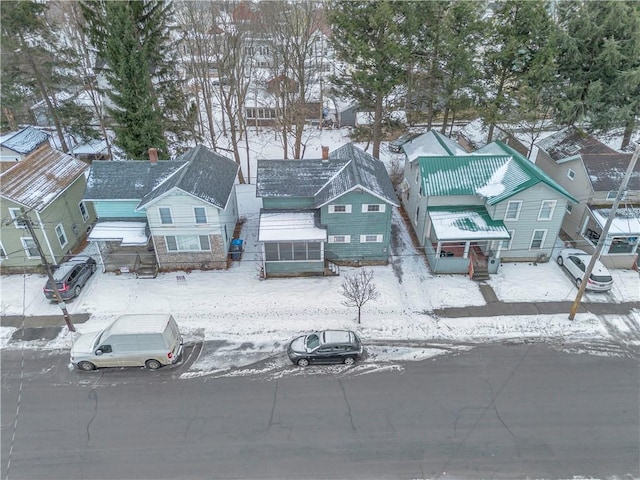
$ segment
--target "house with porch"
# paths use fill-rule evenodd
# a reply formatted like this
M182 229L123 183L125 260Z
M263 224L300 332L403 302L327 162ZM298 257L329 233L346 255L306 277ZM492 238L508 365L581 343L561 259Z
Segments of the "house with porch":
M568 205L562 226L563 231L577 248L593 253L601 237L625 173L629 166L633 154L617 152L587 133L570 126L538 142L532 152L532 160L543 170L571 194L581 201L575 205ZM625 192L603 244L600 261L609 268L631 268L636 264L640 247L640 161L634 168Z
M97 244L105 271L135 272L137 276L154 277L159 270L218 269L226 268L229 249L238 218L235 184L239 166L233 161L199 145L172 161L158 161L156 149L150 149L150 161L129 161L93 162L84 198L95 205L98 220L88 239Z
M322 159L298 160L258 160L256 195L262 198L263 208L260 214L258 240L262 243L263 273L266 278L287 276L330 275L339 273L339 265L369 265L388 263L393 209L398 206L397 197L383 163L349 143L330 153L328 147L323 147Z
M576 199L527 159L502 142L496 141L472 153L467 153L460 145L443 135L432 130L404 145L405 159L404 179L400 187L401 200L420 244L424 249L431 268L436 273L469 273L474 279L482 280L497 272L501 261L548 261L561 225L567 203L577 203Z
M36 239L41 246L46 259L52 265L60 264L81 245L96 216L92 206L83 201L83 195L86 183L86 175L89 165L69 155L52 148L46 143L0 175L0 208L3 221L0 226L0 268L3 273L14 273L37 272L42 268L42 259L37 247ZM33 226L37 239L33 238L21 216L25 213Z

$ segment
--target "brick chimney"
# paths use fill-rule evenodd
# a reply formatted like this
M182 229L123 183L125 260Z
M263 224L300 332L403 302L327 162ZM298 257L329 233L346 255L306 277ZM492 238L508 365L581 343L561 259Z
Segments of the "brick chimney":
M149 147L148 151L150 163L155 164L157 164L158 160L158 152L157 148L152 148L154 147L150 148Z
M329 147L327 146L322 146L322 160L324 161L328 161L329 157Z

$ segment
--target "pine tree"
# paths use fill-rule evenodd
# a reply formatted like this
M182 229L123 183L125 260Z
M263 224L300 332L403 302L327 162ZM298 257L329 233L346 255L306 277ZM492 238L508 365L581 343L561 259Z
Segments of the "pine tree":
M379 158L385 99L399 86L404 85L406 77L406 65L409 55L409 47L406 36L409 3L385 0L362 2L339 0L331 4L329 11L329 17L332 30L332 40L338 59L348 64L349 68L339 76L333 79L337 92L355 100L364 109L372 109L374 113L372 133L373 149L372 153L374 157Z
M69 65L64 62L68 55L57 55L65 48L46 19L49 4L26 0L2 2L1 10L2 54L2 102L5 119L17 126L11 110L19 110L26 113L28 109L24 102L40 99L44 101L48 115L53 122L62 150L66 152L68 148L65 137L65 118L56 101L56 95L65 89L73 92L77 86L77 82L68 72ZM25 123L31 120L24 116L20 120Z
M538 0L507 0L496 4L494 14L489 20L490 32L483 50L483 81L486 86L484 120L489 126L488 142L492 140L495 125L500 121L507 119L509 113L517 103L517 93L525 82L532 68L540 69L548 67L545 63L551 61L543 47L549 40L552 33L552 23L547 2Z
M558 44L558 66L563 85L563 92L558 105L561 120L569 124L585 121L596 131L608 131L615 128L624 128L622 148L627 147L640 116L640 33L640 3L633 1L618 1L614 2L561 2L558 12L563 34Z
M169 153L168 143L177 144L192 136L193 130L186 120L191 111L186 98L178 83L168 22L171 12L171 5L157 0L131 0L115 2L99 0L83 2L83 11L90 27L90 35L99 55L106 63L105 76L109 83L106 93L114 106L108 110L114 120L115 142L132 158L145 158L148 147L158 148L160 157L167 157Z

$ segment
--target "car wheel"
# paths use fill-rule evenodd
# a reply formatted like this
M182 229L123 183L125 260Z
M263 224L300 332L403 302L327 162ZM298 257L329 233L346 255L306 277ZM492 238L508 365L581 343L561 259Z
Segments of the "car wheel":
M558 256L556 261L558 265L563 266L563 258L560 256Z
M344 360L344 364L347 365L353 365L355 362L355 358L351 357L346 357Z
M145 363L146 368L150 369L151 370L156 370L162 367L161 363L158 360L152 359L149 360L148 359Z
M92 274L96 272L97 270L97 266L96 264L92 264L91 267L91 272Z
M575 280L577 288L580 288L582 281L582 279L580 278L576 278L576 280Z
M297 365L301 367L305 367L309 365L309 360L305 358L302 358L297 361Z
M82 288L80 285L76 285L76 287L74 289L74 295L75 297L79 296L80 293Z
M83 361L79 363L77 367L81 370L86 371L91 371L96 369L95 365L92 363L87 361Z

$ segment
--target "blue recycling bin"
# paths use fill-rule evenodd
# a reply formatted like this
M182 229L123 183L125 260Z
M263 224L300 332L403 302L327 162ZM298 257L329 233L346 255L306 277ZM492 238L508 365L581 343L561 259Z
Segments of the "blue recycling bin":
M231 243L231 246L230 251L232 260L237 261L241 259L241 257L243 246L243 240L241 239L233 239Z

